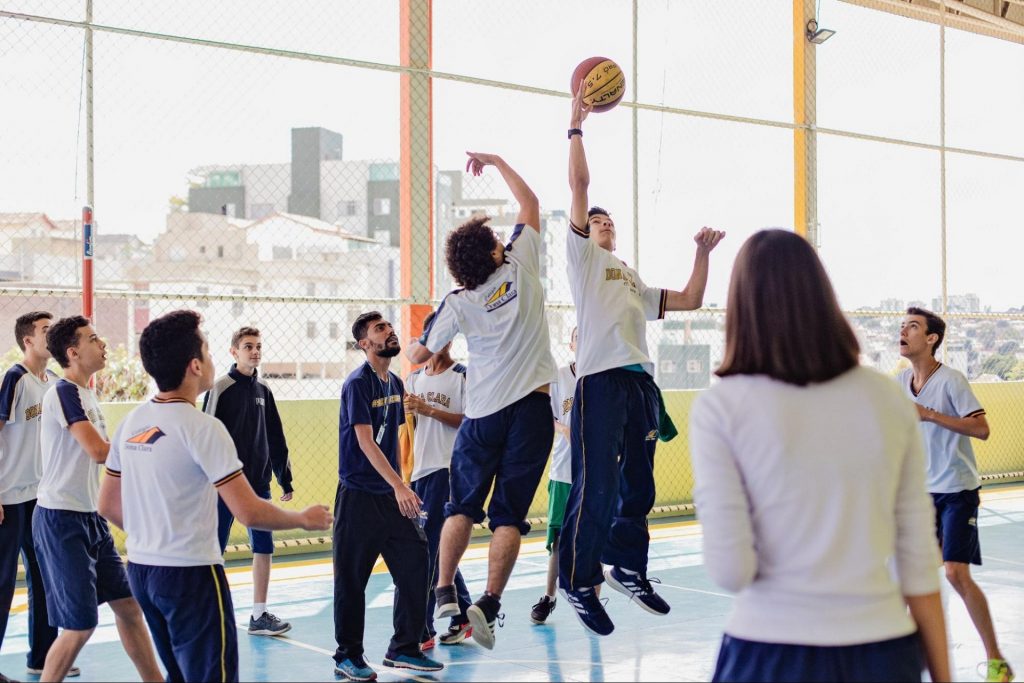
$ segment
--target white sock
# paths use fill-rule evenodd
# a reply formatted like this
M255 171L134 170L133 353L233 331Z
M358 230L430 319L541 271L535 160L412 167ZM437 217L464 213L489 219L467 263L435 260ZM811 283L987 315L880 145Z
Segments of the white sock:
M258 620L267 610L267 603L254 603L252 613L253 619Z
M549 600L554 601L556 600L556 595L551 594L547 594L546 596Z

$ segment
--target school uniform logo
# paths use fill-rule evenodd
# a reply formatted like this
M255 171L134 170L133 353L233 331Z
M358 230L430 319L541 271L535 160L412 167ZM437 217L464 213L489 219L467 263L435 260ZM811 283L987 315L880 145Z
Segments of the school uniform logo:
M25 411L25 421L29 421L42 415L42 403L31 406L27 407Z
M656 430L652 430L648 432L648 433L645 439L647 441L657 441L658 431Z
M517 297L517 292L513 287L512 281L506 281L489 293L487 300L485 303L485 309L489 312L493 311L508 303Z
M639 288L633 275L628 271L618 268L606 268L606 282L621 281L634 295L639 295Z
M136 434L127 440L127 444L146 445L153 446L158 440L167 435L158 427L154 426L146 429Z
M570 413L573 405L574 397L570 397L562 400L562 415L564 416Z

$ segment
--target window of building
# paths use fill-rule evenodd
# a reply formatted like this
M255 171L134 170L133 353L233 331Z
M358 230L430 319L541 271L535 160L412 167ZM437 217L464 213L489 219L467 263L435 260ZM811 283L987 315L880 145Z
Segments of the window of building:
M231 309L232 316L237 317L242 315L244 311L244 291L241 289L232 289L233 299Z
M311 339L315 339L317 335L317 327L315 321L307 321L307 338Z
M217 257L219 258L223 258L224 256L224 247L222 246L218 246L217 249Z
M375 216L379 216L390 215L391 211L391 205L390 198L375 198L373 203L374 213Z
M196 308L207 308L209 305L209 300L203 296L209 294L209 288L204 286L199 286L196 291L201 296L197 298L196 303Z
M205 245L201 245L199 248L200 255L201 254L205 254L206 252L206 247Z
M275 246L272 247L272 256L273 260L291 260L293 256L293 251L291 247L281 246Z
M338 339L340 335L338 323L332 321L329 326L329 333L330 339L334 340Z

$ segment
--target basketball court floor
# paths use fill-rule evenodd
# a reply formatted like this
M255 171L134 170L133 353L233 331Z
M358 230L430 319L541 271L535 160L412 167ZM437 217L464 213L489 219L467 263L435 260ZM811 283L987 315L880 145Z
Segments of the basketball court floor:
M583 681L697 681L710 679L722 630L733 599L708 581L702 566L700 525L689 519L652 524L650 576L662 579L660 590L673 606L668 617L650 616L612 590L605 593L616 631L606 639L587 635L561 600L545 627L529 623L530 606L543 594L547 559L542 536L528 537L503 601L505 617L494 651L486 651L470 641L460 646L438 647L430 654L448 667L436 675L398 673L380 666L391 631L392 586L383 565L378 565L367 589L366 655L382 681L424 680L505 681L574 680ZM331 565L329 556L291 560L283 557L275 566L270 594L272 611L293 624L293 630L281 638L250 637L239 627L240 679L254 681L333 680L333 626ZM976 579L987 594L1005 655L1021 674L1024 667L1024 485L983 488L981 519L984 566L975 570ZM137 675L118 642L110 610L102 609L99 628L78 659L83 681L137 681ZM984 680L976 668L985 655L960 599L949 596L949 614L956 681ZM37 680L24 672L27 628L24 588L20 587L0 658L0 672L21 680ZM251 578L245 564L229 569L238 625L247 624L252 599ZM486 546L474 544L461 568L475 598L483 588Z

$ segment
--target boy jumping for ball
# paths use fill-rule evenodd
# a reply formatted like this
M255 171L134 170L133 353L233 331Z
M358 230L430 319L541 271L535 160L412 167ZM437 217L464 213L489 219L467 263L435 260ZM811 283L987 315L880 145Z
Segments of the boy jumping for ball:
M647 348L646 320L662 319L667 311L695 310L702 305L709 267L709 255L726 233L704 228L696 234L697 252L690 280L682 291L646 287L639 274L615 256L615 224L606 210L588 206L589 172L580 129L592 107L583 103L584 87L582 83L573 101L569 133L569 178L572 195L568 252L570 286L576 308L580 340L577 352L577 383L571 419L572 485L567 505L560 548L560 587L564 598L573 608L585 629L599 635L609 635L615 627L598 598L595 588L604 581L652 614L667 615L670 607L654 590L646 575L649 543L647 517L655 502L654 457L659 425L660 396L653 379L654 367ZM602 572L602 562L612 567Z
M500 156L470 152L467 168L478 176L487 165L496 167L521 207L510 242L503 246L484 218L473 218L449 235L446 251L447 265L460 288L447 294L420 339L412 343L406 355L415 363L422 363L446 346L460 330L467 339L469 354L465 416L457 434L451 462L451 499L445 507L446 519L440 546L440 565L436 591L437 619L459 614L454 580L458 565L468 546L473 525L487 518L493 534L489 549L487 586L484 595L467 610L474 640L490 650L494 645L494 627L499 617L501 596L517 559L522 537L531 527L525 519L544 470L554 434L549 401L549 384L556 379L556 367L551 353L540 272L539 201L524 181ZM485 515L484 504L493 484L493 493Z

